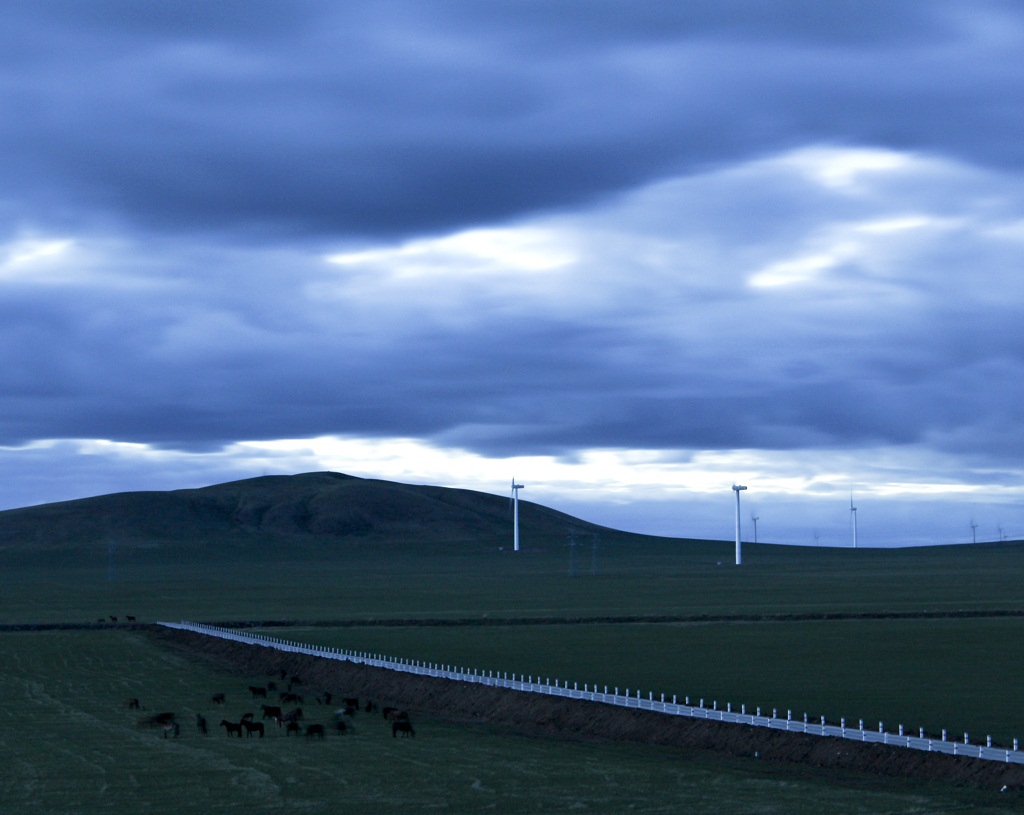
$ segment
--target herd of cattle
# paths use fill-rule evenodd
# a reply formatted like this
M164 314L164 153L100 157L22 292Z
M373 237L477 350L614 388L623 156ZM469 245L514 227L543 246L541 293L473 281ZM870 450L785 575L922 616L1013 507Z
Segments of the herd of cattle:
M276 698L277 704L259 703L261 715L258 720L254 711L243 713L237 722L223 717L217 726L223 729L228 737L264 737L268 729L275 726L287 736L304 735L307 740L324 739L328 729L342 735L350 732L356 713L379 713L391 727L392 736L415 737L415 732L407 712L393 707L379 708L375 702L351 697L342 697L342 704L332 712L329 726L318 722L308 722L302 708L301 679L281 671L279 679L288 683L282 690L276 681L268 681L265 686L248 686L250 702ZM164 737L179 737L181 726L176 713L167 711L141 717L137 725L161 730ZM206 717L196 712L195 725L198 735L210 735L210 726ZM318 706L333 706L334 694L325 690L313 697ZM212 705L225 707L228 701L226 693L220 692L212 695L209 700ZM126 703L129 710L143 710L138 698L130 698Z

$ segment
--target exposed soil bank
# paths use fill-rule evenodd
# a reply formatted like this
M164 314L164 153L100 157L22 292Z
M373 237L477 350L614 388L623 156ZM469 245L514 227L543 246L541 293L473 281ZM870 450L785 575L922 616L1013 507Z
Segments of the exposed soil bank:
M307 690L329 690L339 696L356 696L449 720L500 725L524 734L549 737L622 741L714 752L739 757L757 757L765 761L803 764L819 768L943 782L991 790L1007 789L1019 794L1024 788L1024 766L826 737L818 737L727 723L704 721L577 700L566 699L416 675L276 650L154 625L145 630L156 643L211 662L233 674L246 677L279 676L281 671L300 676Z

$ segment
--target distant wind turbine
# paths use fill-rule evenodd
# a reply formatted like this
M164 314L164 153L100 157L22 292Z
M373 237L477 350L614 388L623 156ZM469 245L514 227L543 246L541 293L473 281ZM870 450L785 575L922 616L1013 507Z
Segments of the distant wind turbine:
M852 521L852 536L853 548L857 549L857 509L853 503L852 491L851 490L850 501L850 509Z
M758 542L757 523L760 517L753 514L752 513L751 518L753 523L754 531L754 543L757 544Z
M972 517L970 524L972 531L972 543L976 543L976 530L978 526Z
M519 520L518 491L524 488L524 485L516 483L515 479L513 476L511 487L511 495L510 500L513 505L513 515L514 521L513 525L514 545L514 551L518 552L520 548L519 543Z

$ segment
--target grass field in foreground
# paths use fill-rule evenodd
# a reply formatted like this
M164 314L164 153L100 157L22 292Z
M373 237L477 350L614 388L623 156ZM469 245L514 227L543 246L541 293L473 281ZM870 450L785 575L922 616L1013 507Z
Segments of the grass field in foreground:
M6 811L55 815L104 813L188 815L227 812L268 813L492 812L561 811L676 813L785 813L791 815L914 813L1004 815L1013 811L998 794L883 781L871 782L778 770L754 762L730 763L640 746L543 741L419 719L417 739L392 739L378 717L358 716L355 734L312 743L272 733L265 739L229 739L215 728L206 738L197 734L190 721L199 709L214 723L223 715L233 719L256 707L246 699L248 679L221 676L126 632L0 633L0 751L0 798ZM181 738L164 740L154 731L135 727L137 714L124 706L131 695L151 709L176 710L183 723ZM227 707L215 710L206 702L214 690L228 693Z
M91 622L108 614L133 614L141 620L300 620L683 614L766 614L1024 609L1024 548L1018 544L946 547L912 550L830 550L748 545L743 567L718 563L733 553L729 544L664 542L632 548L605 546L594 563L578 551L575 576L569 576L566 547L518 553L478 552L432 556L418 552L355 553L343 562L298 563L192 564L89 570L8 569L0 573L0 622ZM392 631L385 628L340 631L336 642L325 642L323 630L310 632L311 641L412 658L667 693L828 717L925 728L1005 741L1022 735L1018 681L1022 671L1021 621L1015 618L801 622L704 626L603 626Z

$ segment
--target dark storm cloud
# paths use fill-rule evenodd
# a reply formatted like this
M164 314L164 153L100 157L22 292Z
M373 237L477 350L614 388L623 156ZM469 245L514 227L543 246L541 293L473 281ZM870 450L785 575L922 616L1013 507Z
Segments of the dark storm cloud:
M1024 90L1018 66L1020 13L1012 4L978 3L967 17L957 3L816 3L558 4L398 3L40 3L5 6L6 79L0 86L6 124L0 126L2 184L25 218L58 225L103 220L173 231L233 230L256 238L275 234L398 235L430 232L594 200L670 172L685 172L814 141L885 144L944 152L1008 166L1020 164L1020 107L1003 103Z
M999 321L976 329L975 351L947 358L942 347L958 345L953 335L930 347L899 324L849 336L826 336L814 327L746 322L735 335L706 333L702 324L725 326L737 304L728 300L699 308L699 323L681 337L652 331L629 333L602 325L602 318L577 314L568 302L560 319L524 319L529 303L507 315L486 312L485 323L446 327L443 312L414 308L412 315L343 298L322 307L332 315L327 325L308 316L284 287L253 303L197 281L189 286L189 302L174 305L174 286L119 295L118 305L85 291L65 300L28 290L4 304L0 363L5 373L4 444L22 443L35 438L110 438L192 450L215 449L239 439L301 438L333 432L380 437L411 435L490 454L566 454L590 447L697 449L756 447L780 449L919 441L933 432L968 426L980 414L999 425L1017 420L1014 409L988 407L992 356L984 347L1005 328ZM994 384L1007 397L1016 386L1009 376L1021 364L1019 348ZM221 259L221 272L238 281L252 268L235 268ZM743 361L745 345L762 344L753 361ZM451 309L474 311L475 301L457 300ZM626 286L618 299L620 309L631 310ZM862 314L841 318L853 330ZM655 316L659 309L646 305L642 314ZM778 363L787 367L786 377L775 375ZM270 302L290 317L273 314ZM665 316L687 322L670 309Z

